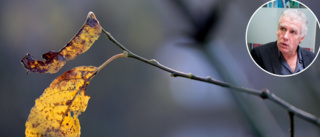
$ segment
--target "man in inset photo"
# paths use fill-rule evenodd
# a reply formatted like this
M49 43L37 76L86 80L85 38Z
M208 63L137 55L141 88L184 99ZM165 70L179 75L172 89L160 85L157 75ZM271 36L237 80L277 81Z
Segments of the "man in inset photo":
M306 15L302 12L296 9L288 9L283 11L278 21L278 27L276 32L277 36L277 40L266 44L261 46L258 46L252 49L251 54L252 57L259 66L265 70L274 74L283 75L290 75L301 71L311 64L314 59L316 55L315 53L311 52L306 49L299 46L299 45L304 39L306 35L308 30L307 26L308 22Z

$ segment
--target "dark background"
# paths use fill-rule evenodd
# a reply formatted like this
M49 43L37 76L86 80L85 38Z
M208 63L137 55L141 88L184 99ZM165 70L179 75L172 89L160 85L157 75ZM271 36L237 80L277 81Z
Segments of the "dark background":
M320 113L320 59L316 60L310 68L298 75L290 77L276 77L268 74L258 68L251 59L246 48L245 34L248 21L256 9L267 1L263 0L169 0L103 0L80 1L71 0L67 1L57 0L51 1L33 0L29 1L17 0L1 1L0 8L1 35L0 66L0 136L24 136L25 123L35 100L54 79L66 71L77 66L88 65L98 66L110 57L122 51L109 41L102 35L94 44L90 50L69 62L57 74L38 74L32 73L27 75L20 61L25 54L29 53L38 59L49 50L59 51L77 33L85 20L87 14L90 10L95 13L103 28L112 33L114 37L129 49L137 54L150 59L154 58L164 65L184 72L188 72L205 77L210 76L215 79L241 86L256 89L268 89L283 99L296 106L319 117ZM118 137L122 136L131 137L135 136L146 137L211 137L215 136L250 137L263 136L268 137L289 136L289 119L288 114L283 108L268 100L263 100L255 96L237 92L221 87L187 79L170 77L168 73L133 59L122 58L116 60L104 68L91 82L86 91L91 98L86 111L79 116L81 127L81 136L107 136ZM320 136L320 127L296 117L295 130L296 136L306 136L311 137ZM320 17L319 0L303 0L302 2L312 10L316 16Z

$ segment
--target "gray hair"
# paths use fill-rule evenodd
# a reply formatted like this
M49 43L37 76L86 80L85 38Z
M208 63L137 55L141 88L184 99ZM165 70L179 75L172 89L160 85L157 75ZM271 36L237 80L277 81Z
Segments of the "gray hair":
M302 12L296 9L288 9L284 11L283 11L278 21L278 27L280 24L280 20L281 22L282 17L287 16L285 17L289 17L295 20L298 20L302 22L302 26L301 31L302 32L300 36L301 38L307 34L308 29L307 24L308 24L308 20L305 14Z

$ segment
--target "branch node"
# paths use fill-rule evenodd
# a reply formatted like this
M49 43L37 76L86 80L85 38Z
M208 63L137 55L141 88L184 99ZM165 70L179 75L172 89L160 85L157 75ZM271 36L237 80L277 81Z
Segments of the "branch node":
M177 73L171 73L170 75L173 77L177 77Z
M270 92L268 89L263 89L261 95L260 93L260 97L263 99L265 99L269 98Z
M192 73L188 73L188 78L192 79L194 76Z
M126 51L123 52L123 53L126 58L128 58L129 57L129 53Z
M153 59L151 59L150 62L154 64L159 64L159 62L157 60Z
M211 80L213 79L209 76L205 77L209 80Z

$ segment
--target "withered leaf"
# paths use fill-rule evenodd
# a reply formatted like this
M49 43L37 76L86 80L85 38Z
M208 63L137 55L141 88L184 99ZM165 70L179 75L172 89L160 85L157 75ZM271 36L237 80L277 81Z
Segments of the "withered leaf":
M59 71L65 64L66 63L66 59L58 52L49 51L49 52L45 54L44 53L42 57L46 60L45 61L39 60L33 60L32 56L29 54L26 55L21 61L24 66L28 71L42 73L55 73Z
M73 137L80 136L80 124L78 118L79 115L86 110L90 97L86 95L85 90L91 79L96 73L97 68L93 66L81 66L68 71L63 74L54 80L50 85L39 98L35 102L35 106L31 110L27 121L25 125L26 127L25 133L27 137L39 136L62 136Z
M49 51L48 53L43 54L42 58L46 60L45 61L41 60L34 60L30 54L27 54L21 61L27 72L49 73L55 73L59 71L65 64L67 59L68 60L72 60L73 59L80 54L81 54L87 51L99 37L101 33L102 29L100 24L93 12L89 12L86 20L84 24L77 34L72 38L70 42L66 43L68 44L58 52Z

